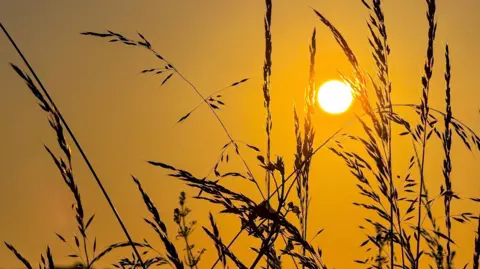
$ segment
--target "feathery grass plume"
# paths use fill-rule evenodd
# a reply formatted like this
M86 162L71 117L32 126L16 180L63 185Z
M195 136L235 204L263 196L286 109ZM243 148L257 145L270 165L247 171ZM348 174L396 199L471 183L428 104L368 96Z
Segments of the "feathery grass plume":
M191 211L186 205L186 194L182 191L179 198L179 203L180 207L174 210L174 221L178 227L178 231L177 238L183 238L186 246L185 251L187 255L187 260L186 262L189 267L198 269L198 264L205 250L204 248L200 249L196 254L192 253L196 245L189 243L189 237L194 230L194 226L196 225L196 221L192 221L188 222L187 217Z
M304 240L307 240L308 232L308 216L310 199L309 190L309 186L310 166L311 166L313 150L315 134L315 130L312 117L314 112L316 102L315 67L316 45L316 29L314 29L311 40L311 43L309 49L310 55L309 81L307 90L305 94L305 108L304 131L304 135L302 152L304 157L305 163L303 167L301 184L304 190L303 193L304 197L300 200L304 202L302 210L304 213L302 214L303 220L302 234ZM305 254L305 249L302 253Z
M480 137L467 125L460 120L452 116L451 121L451 127L459 137L467 148L472 152L472 144L477 146L477 150L480 150ZM429 107L429 112L430 112L428 120L429 127L432 129L427 138L433 134L431 133L435 133L437 137L441 139L442 136L435 126L439 119L431 113L433 112L437 113L445 119L446 113L437 109L433 107ZM392 104L393 107L406 108L410 108L414 110L414 112L421 116L421 105L413 104ZM417 126L414 130L407 130L408 132L399 133L401 136L411 134L414 141L419 143L420 139L420 127Z
M263 85L262 87L264 99L264 105L266 112L266 116L265 129L267 138L266 147L266 163L270 165L271 159L271 133L273 124L271 110L270 106L271 100L271 82L270 84L272 69L272 34L271 30L272 16L272 0L265 0L264 32L265 40L265 52L263 70ZM271 179L271 175L270 170L266 169L265 179L266 191L267 197L270 197ZM262 245L262 249L268 247L263 241ZM270 222L267 223L267 230L270 225ZM270 267L267 261L267 263L267 269ZM256 263L254 261L253 267ZM257 258L260 256L259 254Z
M375 89L376 95L378 101L377 106L378 109L387 109L389 113L379 113L381 124L387 128L386 136L381 137L387 163L389 188L390 218L390 268L394 267L394 216L395 209L398 205L397 203L395 186L393 181L392 160L392 128L391 124L393 113L391 95L392 87L389 75L389 70L388 59L390 52L390 48L388 44L387 34L384 14L382 8L382 4L380 0L372 0L373 8L363 0L364 5L371 11L370 19L367 23L370 33L369 43L373 51L372 53L377 69L377 75L378 83L371 79L373 85ZM405 261L403 249L403 242L401 242L402 267L405 267ZM397 217L399 234L402 234L401 227L401 222Z
M437 26L435 18L436 8L436 0L426 0L427 6L427 20L429 25L428 36L427 56L424 68L424 74L422 77L422 87L423 85L421 104L420 103L421 116L420 118L422 123L417 127L422 137L421 140L421 153L419 162L420 176L420 184L418 194L418 213L416 243L416 264L415 269L419 269L420 259L420 252L421 238L420 234L421 228L423 189L424 189L425 179L424 171L426 151L427 136L429 133L428 129L429 107L429 100L430 82L433 73L434 57L434 44Z
M138 257L143 268L143 264L140 255L134 245L130 235L127 229L115 208L99 177L97 175L94 169L73 132L62 115L60 111L46 89L22 52L1 22L0 27L11 43L35 79L42 91L39 90L31 78L12 63L13 68L24 81L37 99L41 108L52 116L49 120L51 126L57 131L57 139L60 147L67 157L69 162L71 161L71 152L64 138L62 125L63 125L71 137L93 176L103 195L107 201L116 218L135 253ZM80 213L78 207L77 209L77 214ZM77 222L81 221L78 218ZM65 167L67 165L61 164ZM92 217L90 221L94 218Z
M480 259L480 215L479 215L477 220L478 224L478 227L476 233L474 248L473 265L473 269L479 269Z
M385 137L386 130L380 123L370 103L367 91L366 90L366 80L364 75L360 68L357 58L343 36L333 24L321 13L314 9L314 12L320 20L332 33L338 44L342 49L353 69L354 78L350 78L343 76L344 78L350 85L353 88L355 96L359 99L361 105L366 114L370 117L377 133L381 134L380 137Z
M165 249L167 253L167 257L171 263L175 266L176 269L183 269L184 265L180 258L179 259L178 253L173 243L169 240L168 235L167 228L164 222L161 220L160 215L157 209L146 192L144 190L141 185L140 181L136 178L132 176L133 181L135 182L146 206L152 216L153 221L146 218L144 218L145 222L158 234L164 245Z
M366 146L368 153L373 160L377 167L378 171L375 175L379 184L380 190L383 196L387 198L393 207L393 212L396 212L397 216L398 227L396 234L390 233L391 237L396 239L390 241L399 242L402 252L402 264L404 254L413 265L412 268L416 268L418 261L418 255L414 255L410 247L410 237L404 232L398 231L402 229L401 225L398 205L398 201L409 201L402 197L398 197L398 193L394 188L392 192L388 192L386 181L389 177L385 177L385 171L389 171L388 167L384 161L386 158L382 158L382 152L378 146L379 145L370 129L360 120L370 140L357 139ZM362 75L359 71L358 63L352 51L339 31L322 15L319 12L315 11L322 21L332 32L337 41L344 51L348 58L358 77L349 80L352 85L355 82L363 82ZM367 96L364 92L364 84L359 83L361 86L353 85L353 88L356 90L363 108L367 115L372 115L376 113L369 104ZM377 122L375 117L371 116L375 129L376 133L380 139L385 140L390 132L386 132L381 117ZM358 205L377 212L380 217L392 224L394 215L392 213L390 218L383 209L378 207L362 203L358 203ZM467 128L459 127L452 123L455 129L462 139L467 147L470 148L469 139L478 145L476 135L469 136L464 133ZM396 113L391 112L387 114L391 121L404 126L407 130L407 134L411 132L408 122L400 118ZM362 182L364 176L363 173L357 173L358 167L355 168L356 162L361 163L356 156L350 152L342 156L350 158L354 157L351 163L352 173L356 174ZM435 127L436 118L429 114L427 118L427 124L433 130L428 133L427 138L434 132L439 134ZM362 187L361 191L364 195L373 199L377 199L375 193L367 191ZM415 200L410 200L411 204L407 212L408 215L414 209L413 202L419 202L420 198ZM382 92L378 86L372 81L377 93ZM416 128L416 141L420 140L418 133L420 128ZM381 107L377 105L379 112L383 114ZM379 225L379 222L371 222L375 225ZM378 28L379 23L373 24ZM380 101L382 96L377 96ZM383 152L387 152L384 147ZM462 218L458 221L464 221ZM411 185L409 182L406 186ZM418 235L414 238L418 239ZM365 5L370 8L368 4ZM364 167L360 167L362 170ZM396 238L400 236L400 239Z
M299 220L301 226L303 231L304 223L304 206L305 202L304 197L305 197L304 192L302 181L303 156L302 149L302 139L298 114L295 105L294 108L294 128L296 140L296 151L294 155L295 158L294 163L295 179L297 187L297 195L300 204L300 208L297 212L297 216ZM293 202L291 206L293 209Z
M373 12L368 25L372 36L369 40L374 51L373 55L378 69L377 76L382 86L380 86L371 78L373 84L375 88L378 102L376 111L371 104L366 89L365 79L360 69L359 64L355 55L343 36L331 22L318 11L314 11L320 19L330 30L347 57L354 71L353 79L344 78L351 84L357 98L360 102L364 111L370 118L374 127L374 132L361 118L357 117L363 128L368 138L367 140L359 137L352 137L367 149L367 154L377 169L373 170L368 161L357 154L348 153L344 154L337 150L333 152L344 159L352 170L352 172L362 184L366 184L367 189L359 185L362 194L370 198L373 204L355 203L357 205L374 211L389 224L387 233L390 244L390 267L393 268L394 258L394 243L399 241L394 232L394 212L398 212L397 197L398 193L393 182L391 167L391 122L406 123L399 117L393 113L390 99L391 85L388 75L388 64L387 60L389 52L383 14L380 1L375 1L373 10L364 0L366 7ZM369 166L369 170L376 178L380 193L390 209L390 213L383 204L382 199L370 186L362 170ZM370 223L379 227L386 227L377 222ZM385 108L389 113L381 113ZM367 163L359 167L358 163ZM402 233L397 231L397 235Z
M265 127L267 139L266 152L267 162L269 165L271 158L271 133L273 124L270 105L271 99L271 83L270 85L272 62L272 36L271 29L272 7L272 0L265 0L265 5L266 5L264 21L265 43L265 56L263 68L263 84L264 106L266 110L266 120ZM265 179L267 198L270 194L271 174L267 169ZM268 263L266 268L268 269Z
M301 227L303 240L307 240L309 201L310 203L309 190L309 184L310 168L312 159L314 140L315 134L315 130L312 119L314 113L316 101L315 70L316 40L316 29L314 28L309 48L310 56L310 61L308 85L305 91L305 103L304 108L305 112L304 121L304 132L303 143L300 129L300 125L298 116L295 106L294 109L294 126L296 141L296 149L294 165L296 176L297 190L297 194L300 204L300 208L298 216ZM302 164L302 159L305 162Z
M449 48L448 43L445 47L446 69L445 73L446 89L446 97L445 101L446 105L445 128L443 136L443 147L445 156L443 163L443 173L445 181L445 192L444 196L445 214L445 219L448 239L447 244L446 269L451 269L453 265L450 239L451 241L451 213L450 215L451 208L452 194L453 194L451 178L452 165L451 160L452 132L450 128L451 123L452 119L451 96L451 90L450 86L451 76L451 70Z
M265 128L267 136L267 162L270 163L271 139L272 121L272 117L270 107L271 98L270 89L271 85L270 85L272 62L272 51L271 28L272 6L272 0L265 0L266 7L264 20L265 44L265 57L263 69L263 77L264 79L263 84L264 106L266 110L266 126ZM267 181L267 190L271 189ZM268 182L269 177L269 173L267 173L267 180ZM267 193L269 196L269 191Z

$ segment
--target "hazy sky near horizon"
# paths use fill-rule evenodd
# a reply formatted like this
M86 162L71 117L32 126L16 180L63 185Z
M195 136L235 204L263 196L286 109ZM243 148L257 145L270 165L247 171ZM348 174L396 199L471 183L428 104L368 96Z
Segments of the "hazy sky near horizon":
M171 217L181 189L192 195L196 192L166 176L164 171L146 164L145 160L163 161L188 170L201 177L207 174L215 162L227 138L211 113L203 106L184 123L176 125L177 120L198 104L199 98L177 75L160 88L161 77L139 75L140 70L162 66L152 55L143 50L80 35L79 32L112 30L134 38L138 31L146 36L158 52L174 64L206 95L248 76L250 80L240 87L226 91L224 96L227 106L219 113L233 137L265 149L262 73L264 50L263 28L264 0L227 1L216 0L80 1L22 1L0 0L0 20L15 39L52 95L92 161L123 218L137 240L155 237L142 219L147 213L130 175L138 176L158 207L173 235L176 230ZM47 244L52 246L55 257L63 264L69 261L65 247L55 236L56 231L71 240L75 227L74 214L71 209L72 198L42 144L57 149L55 136L33 96L7 63L23 64L7 39L1 34L0 41L0 196L0 240L12 243L35 264ZM272 76L273 154L285 157L287 168L291 172L294 148L293 105L303 106L302 98L308 77L308 47L313 28L317 27L317 84L339 77L338 72L351 72L345 57L330 33L315 16L310 7L317 9L329 18L345 36L357 55L364 69L374 72L367 39L368 29L365 22L369 15L360 0L273 0L273 72ZM450 44L452 61L452 102L454 116L480 133L478 74L480 38L480 2L475 0L438 0L438 28L435 55L434 81L431 92L431 106L444 110L444 44ZM314 243L322 247L327 265L337 268L361 268L352 261L364 257L359 245L364 237L358 227L366 213L351 205L358 196L354 179L343 163L328 150L324 150L314 159L311 189L313 195L310 227L325 228L325 232ZM420 103L421 77L427 42L426 4L423 0L386 0L384 6L390 45L394 103ZM74 148L74 168L87 214L97 214L90 233L97 236L99 249L125 238L94 181ZM480 197L478 154L471 154L455 139L453 149L453 186L461 195ZM361 111L357 103L346 114L330 115L316 109L317 145ZM472 258L474 225L468 224L461 228L455 223L454 234L458 247L457 266L462 266ZM441 145L437 140L428 150L427 176L433 193L437 193L441 182ZM411 153L409 140L394 141L394 166L396 174L403 175ZM191 199L192 216L201 224L207 224L207 204ZM208 250L204 261L207 266L217 254L200 228L193 238ZM6 248L0 246L0 268L15 268L21 265ZM225 238L230 238L237 232L227 226L238 225L235 219L216 214ZM231 179L226 185L256 197L250 184ZM479 206L461 201L454 205L454 211L466 210L478 214ZM258 163L252 153L246 159L253 167ZM248 239L242 238L234 249L239 251ZM353 124L349 131L360 133L357 125ZM113 261L106 259L102 266L108 265ZM242 250L247 258L250 251ZM219 208L208 208L215 213Z

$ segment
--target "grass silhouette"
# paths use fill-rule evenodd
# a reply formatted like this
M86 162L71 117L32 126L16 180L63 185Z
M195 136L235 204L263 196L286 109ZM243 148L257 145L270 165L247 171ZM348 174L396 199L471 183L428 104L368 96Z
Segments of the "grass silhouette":
M159 251L145 239L140 242L133 240L89 160L54 102L28 62L5 28L1 27L19 53L28 69L29 73L12 64L14 70L26 84L49 117L49 123L55 132L61 154L57 154L45 145L74 199L75 217L80 237L74 235L72 243L62 235L56 234L72 251L71 257L80 264L76 267L91 268L100 260L116 249L132 248L132 256L122 258L112 266L118 268L153 268L157 266L167 266L178 269L214 268L218 266L244 268L285 268L288 262L297 268L325 269L330 268L324 261L321 247L312 245L312 241L323 229L312 235L308 225L311 195L309 187L310 171L314 164L313 159L322 148L326 148L342 159L356 180L359 193L364 199L354 203L358 208L375 214L374 218L366 217L360 228L365 231L366 238L361 244L367 257L356 262L368 268L406 268L411 269L430 268L479 268L480 248L480 223L478 214L469 212L451 212L451 204L460 197L454 190L451 173L453 168L451 152L454 137L470 150L480 150L480 139L474 131L453 116L452 107L450 49L445 45L445 112L429 106L430 85L433 76L436 23L436 0L426 0L428 29L426 59L422 76L422 93L419 104L395 104L390 96L394 88L390 77L389 57L390 53L385 17L380 0L362 1L370 14L367 24L370 34L368 39L376 69L373 76L364 71L348 42L337 28L319 11L313 9L313 14L329 29L351 65L352 73L341 75L351 86L364 112L351 121L361 125L362 134L348 134L343 127L315 146L315 123L312 119L316 102L315 66L316 32L314 28L310 44L310 65L304 103L304 119L293 109L295 144L293 171L288 172L283 157L272 158L273 115L270 107L276 91L271 87L273 37L271 31L274 6L271 0L266 0L264 21L265 37L265 53L262 90L266 117L265 125L266 151L235 139L217 113L225 105L221 93L228 88L240 86L249 79L242 79L206 97L173 64L158 53L143 34L132 39L114 31L98 32L85 32L81 34L129 46L148 50L165 67L146 69L140 72L162 76L161 85L165 84L174 76L180 77L201 99L201 103L179 119L178 123L185 121L202 105L207 105L230 141L223 147L219 159L207 177L196 176L188 171L160 161L148 161L151 165L161 168L171 177L198 191L194 199L204 200L221 207L221 213L234 215L240 220L241 228L233 239L226 242L212 214L202 229L211 240L219 257L209 265L201 259L204 249L196 248L190 237L196 224L188 218L190 210L186 205L185 192L180 193L179 206L174 211L173 217L178 229L176 237L183 239L184 247L175 244L162 217L138 178L131 176L151 217L143 219L161 240L163 246ZM67 142L67 134L73 141L102 191L128 241L115 243L103 250L97 250L96 237L91 241L88 229L93 222L94 214L87 217L73 171L72 149ZM452 221L461 224L474 221L479 222L472 262L464 265L455 262L456 247L452 232ZM442 168L444 182L438 194L430 195L425 169L427 158L427 143L436 138L442 143L444 157ZM392 141L401 136L410 139L414 154L410 157L408 171L404 178L394 176L392 163L394 158ZM263 198L259 200L222 185L221 179L231 177L251 183ZM244 232L258 243L249 247L257 255L251 260L246 260L230 248ZM219 166L228 166L229 158L239 158L243 166L242 170L220 173ZM56 269L51 249L47 247L45 254L41 256L40 268ZM444 224L433 216L432 208L438 200L443 200ZM29 261L11 244L4 243L26 268L33 268ZM418 121L407 120L399 113L399 108L406 108L418 114ZM253 162L261 167L265 175L264 183L249 169ZM352 151L345 147L340 138L361 145L364 150ZM245 149L257 154L257 160L249 160L242 154ZM404 130L398 135L394 134L394 127ZM480 198L464 197L474 202L480 202ZM419 181L410 176L418 171ZM230 157L229 147L236 153Z

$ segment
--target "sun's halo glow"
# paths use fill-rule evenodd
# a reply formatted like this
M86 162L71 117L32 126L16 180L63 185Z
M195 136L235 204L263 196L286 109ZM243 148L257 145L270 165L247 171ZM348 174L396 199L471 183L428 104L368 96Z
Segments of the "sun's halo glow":
M327 112L333 114L339 114L345 112L350 106L353 100L352 90L350 86L346 83L335 80L331 80L323 84L320 88L318 94L318 101L322 109Z

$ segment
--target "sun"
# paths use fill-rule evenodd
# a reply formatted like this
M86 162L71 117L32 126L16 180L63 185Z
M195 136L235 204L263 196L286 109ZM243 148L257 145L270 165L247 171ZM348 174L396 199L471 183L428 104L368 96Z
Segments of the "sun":
M350 86L346 83L335 80L332 80L325 83L320 87L318 95L318 101L322 109L327 112L333 114L339 114L345 112L350 106L353 100L352 90Z

